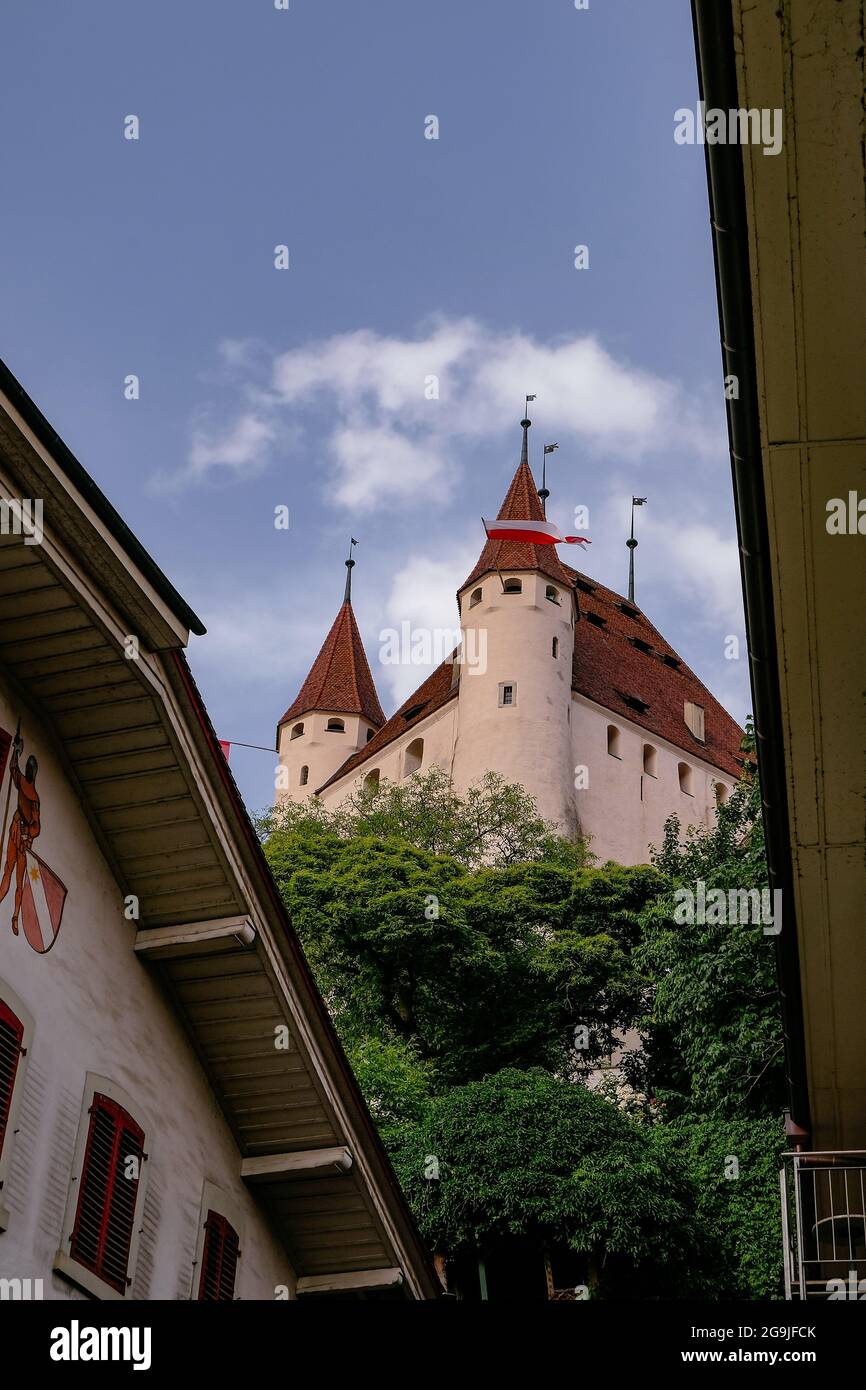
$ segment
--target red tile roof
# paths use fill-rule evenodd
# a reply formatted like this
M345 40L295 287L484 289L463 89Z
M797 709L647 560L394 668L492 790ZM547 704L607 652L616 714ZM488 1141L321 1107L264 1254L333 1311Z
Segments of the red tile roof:
M497 569L501 571L538 571L564 584L568 583L566 568L560 560L554 546L488 539L477 563L461 588L465 587L487 572ZM524 444L524 454L498 514L499 520L543 520L544 512L527 459Z
M620 595L564 565L577 594L581 616L575 625L572 689L735 778L742 772L742 730L692 671L687 667L644 614ZM684 722L684 705L686 701L702 706L705 712L705 742L698 741ZM647 706L643 711L628 703L631 698ZM635 645L635 638L650 648L649 653ZM603 626L592 622L590 615L603 619Z
M385 719L350 602L344 602L313 665L296 698L279 721L278 728L289 720L314 710L362 715L375 725L383 725Z
M459 687L453 679L455 651L435 670L359 752L349 757L339 769L317 791L322 790L363 763L376 756L400 735L425 719L457 695Z

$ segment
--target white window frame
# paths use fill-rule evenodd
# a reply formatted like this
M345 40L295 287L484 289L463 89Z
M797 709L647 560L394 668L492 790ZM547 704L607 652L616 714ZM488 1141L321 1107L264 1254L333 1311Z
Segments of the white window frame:
M498 686L498 704L500 708L514 708L517 704L518 688L516 680L510 680L508 681L500 682ZM504 693L507 688L512 690L512 697L510 701L506 703L504 699Z
M62 1239L52 1267L71 1282L102 1301L133 1301L132 1292L141 1233L143 1209L148 1180L152 1150L152 1127L149 1115L138 1102L116 1083L106 1077L88 1072L86 1076L76 1144L72 1163ZM96 1093L103 1094L127 1111L144 1133L144 1160L141 1167L132 1224L132 1231L127 1268L127 1285L124 1293L119 1292L92 1271L79 1264L70 1254L90 1123L90 1109Z
M215 1212L231 1224L238 1237L238 1256L233 1301L239 1301L241 1297L240 1288L243 1264L245 1219L241 1205L235 1197L206 1178L202 1185L202 1193L198 1221L198 1228L189 1295L190 1301L198 1301L198 1294L205 1237L205 1226L209 1210Z
M4 1197L12 1160L18 1116L23 1099L27 1068L32 1049L34 1030L34 1019L20 997L5 980L0 980L0 998L23 1025L21 1051L12 1092L5 1139L0 1160L0 1233L9 1228L10 1213L4 1202Z

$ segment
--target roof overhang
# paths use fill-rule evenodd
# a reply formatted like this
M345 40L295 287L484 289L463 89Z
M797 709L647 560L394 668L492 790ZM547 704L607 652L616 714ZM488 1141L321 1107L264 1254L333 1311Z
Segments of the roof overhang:
M745 4L742 0L692 0L701 90L707 108L782 111L783 145L779 155L765 155L760 145L707 144L706 151L725 376L736 376L740 396L727 402L754 706L771 883L783 891L784 924L778 943L792 1120L821 1147L860 1148L866 1141L866 952L863 934L866 875L863 805L866 734L864 627L866 572L862 537L828 534L828 500L866 494L866 345L864 225L862 4L857 0L817 6L810 0L786 0L781 6Z

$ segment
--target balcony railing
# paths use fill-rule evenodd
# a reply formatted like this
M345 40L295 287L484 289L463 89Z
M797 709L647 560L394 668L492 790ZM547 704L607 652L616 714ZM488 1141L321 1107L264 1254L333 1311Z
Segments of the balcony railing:
M785 1299L813 1300L826 1299L856 1299L866 1297L866 1150L784 1153L780 1175L784 1254Z

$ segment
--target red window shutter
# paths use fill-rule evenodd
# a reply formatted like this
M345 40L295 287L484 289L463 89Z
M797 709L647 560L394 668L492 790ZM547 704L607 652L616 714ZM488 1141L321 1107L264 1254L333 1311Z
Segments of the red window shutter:
M126 1291L129 1253L132 1236L141 1162L143 1158L144 1133L129 1114L113 1100L101 1094L94 1094L70 1253L73 1258L121 1293ZM137 1159L134 1177L126 1177L125 1172L129 1158Z
M4 1002L0 999L0 1155L2 1153L15 1081L22 1049L23 1024Z
M224 1216L210 1209L206 1218L198 1297L199 1301L233 1301L239 1249L239 1236Z

